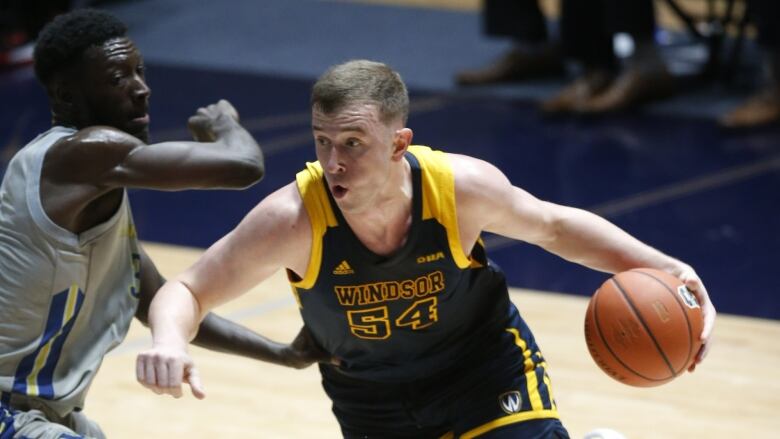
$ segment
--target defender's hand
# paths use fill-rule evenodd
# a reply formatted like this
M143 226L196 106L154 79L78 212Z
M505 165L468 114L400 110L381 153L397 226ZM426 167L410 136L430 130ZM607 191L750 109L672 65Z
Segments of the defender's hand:
M182 395L181 383L188 383L194 396L199 399L204 399L205 393L199 375L193 361L186 352L173 349L153 348L138 355L136 365L137 381L157 394L168 394L179 399Z
M201 142L212 142L216 140L218 131L225 129L230 123L239 121L239 116L235 108L226 100L220 100L219 102L198 109L195 115L191 116L188 121L188 127L195 140Z
M299 369L305 368L316 362L321 362L339 365L340 361L336 358L331 356L316 343L308 329L304 326L290 345L287 346L282 352L284 360L287 366Z

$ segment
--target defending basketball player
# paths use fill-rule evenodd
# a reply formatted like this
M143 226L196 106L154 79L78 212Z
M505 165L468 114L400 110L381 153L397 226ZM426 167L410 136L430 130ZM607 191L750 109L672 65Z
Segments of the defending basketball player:
M189 122L196 139L210 139L205 142L184 141L148 145L148 102L150 91L145 82L143 61L137 47L125 36L126 26L108 13L80 9L56 19L41 31L35 53L36 75L48 91L54 127L34 139L14 156L6 171L0 191L0 438L103 438L101 428L83 414L85 397L105 354L123 340L134 316L145 322L151 298L164 281L139 244L125 187L173 190L204 188L242 188L255 183L263 176L263 157L259 146L235 118L236 112L226 100L199 110ZM306 348L305 331L293 346L275 344L242 327L210 314L203 320L197 342L203 346L292 366L306 365L313 361L299 348Z
M340 365L319 364L324 386L345 437L409 437L567 438L568 434L560 422L546 363L533 335L510 300L504 275L486 256L479 234L485 231L532 243L571 261L612 273L636 267L655 267L683 279L700 300L707 320L700 337L707 343L716 315L703 284L691 267L644 244L602 218L582 210L542 201L512 184L495 166L474 158L411 145L413 134L406 126L409 96L399 75L384 64L356 60L331 68L315 83L312 93L312 126L318 162L308 164L291 183L262 200L235 229L211 247L192 267L160 289L151 306L150 322L154 333L154 348L138 355L137 378L142 384L159 393L180 394L183 381L199 394L202 385L186 349L206 311L246 292L280 268L286 268L305 323L318 345L340 360ZM696 362L705 356L702 348Z

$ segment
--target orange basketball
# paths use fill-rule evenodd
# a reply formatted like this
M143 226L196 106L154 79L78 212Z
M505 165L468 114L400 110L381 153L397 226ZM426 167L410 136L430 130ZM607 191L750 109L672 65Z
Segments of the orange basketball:
M654 269L642 268L618 273L603 283L590 300L585 319L585 338L590 353L597 365L611 377L625 384L643 387L657 386L670 381L685 371L692 363L701 345L700 339L703 323L701 308L696 298L679 279L667 273Z

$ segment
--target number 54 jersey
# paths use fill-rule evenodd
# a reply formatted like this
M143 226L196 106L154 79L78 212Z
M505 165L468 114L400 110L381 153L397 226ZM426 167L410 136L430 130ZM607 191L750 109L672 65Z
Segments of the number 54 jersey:
M405 244L391 256L379 256L364 246L349 227L330 194L319 163L310 163L297 176L297 185L312 224L313 237L308 269L301 279L288 273L304 321L317 342L328 352L342 360L340 371L355 378L384 382L406 382L429 376L480 350L489 351L491 343L497 344L511 306L503 274L487 260L480 240L469 255L465 254L460 240L457 219L453 176L446 154L421 146L411 146L405 157L412 169L413 191L412 224Z

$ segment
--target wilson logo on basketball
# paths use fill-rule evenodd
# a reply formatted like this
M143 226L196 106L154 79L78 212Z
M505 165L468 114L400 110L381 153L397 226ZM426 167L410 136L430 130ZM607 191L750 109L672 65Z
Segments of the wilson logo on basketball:
M519 391L511 391L501 394L498 399L500 406L505 413L510 414L518 413L521 408L521 395Z
M683 285L680 285L677 290L679 295L687 306L692 309L700 307L698 302L694 294Z
M354 274L354 271L345 259L333 270L333 274L340 275Z

